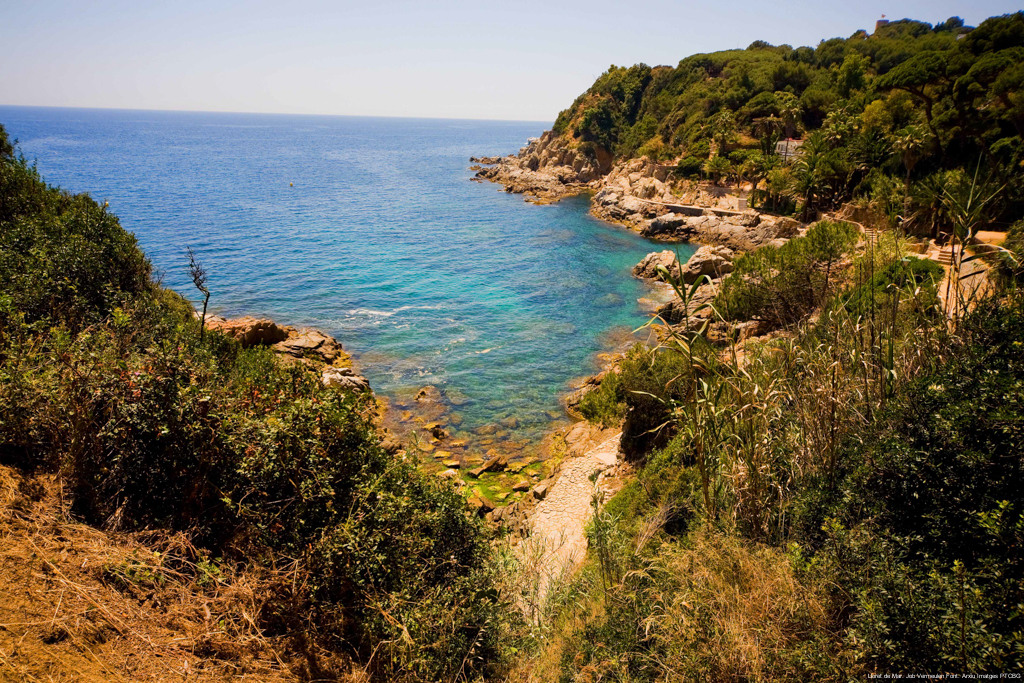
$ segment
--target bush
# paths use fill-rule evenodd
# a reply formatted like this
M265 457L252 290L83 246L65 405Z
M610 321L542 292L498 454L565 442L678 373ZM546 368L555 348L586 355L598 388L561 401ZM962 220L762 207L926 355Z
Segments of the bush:
M883 267L867 281L854 287L849 293L841 295L838 299L850 314L856 316L863 316L873 309L881 309L898 292L902 295L909 295L922 286L935 295L938 284L944 276L943 268L932 260L908 257L903 259L896 260Z
M811 488L803 495L804 508L815 511L798 525L812 547L821 546L814 562L836 577L854 612L853 632L873 670L929 670L945 664L970 673L1005 671L1021 665L1024 647L1022 615L1016 606L1024 602L1024 490L1021 486L1024 457L1024 362L1019 350L1024 343L1024 305L1019 297L1007 303L990 300L963 322L947 348L947 362L907 384L866 432L847 441L843 454L846 474L835 487Z
M615 372L609 372L602 379L598 388L585 394L576 407L581 416L590 422L599 425L604 428L610 428L618 425L624 416L626 409L625 399L622 393L620 376Z
M678 175L685 178L698 178L701 174L706 160L699 157L690 155L682 158L678 163L674 171Z
M856 243L859 234L856 226L843 222L821 221L810 227L805 236L790 240L780 247L765 246L743 255L736 260L733 272L724 281L713 305L729 320L761 320L774 327L790 325L801 320L824 302L837 281L837 270L843 258Z
M635 345L620 366L619 385L619 394L626 407L625 420L623 424L622 447L625 454L633 458L638 458L665 444L674 432L669 420L672 410L672 401L681 397L685 391L690 370L687 360L681 355L665 348L651 349L641 345Z
M125 301L152 292L150 265L131 234L123 230L115 217L85 195L73 195L45 185L34 170L22 159L14 157L13 152L0 156L0 291L10 298L11 306L25 315L28 322L56 316L75 329L100 320ZM0 148L10 147L5 134L0 128Z
M682 356L664 348L651 348L638 343L628 351L617 371L606 375L597 389L586 394L576 408L585 419L606 428L616 426L623 421L623 451L637 458L666 443L673 433L667 422L672 409L671 401L682 394L688 372L686 361Z

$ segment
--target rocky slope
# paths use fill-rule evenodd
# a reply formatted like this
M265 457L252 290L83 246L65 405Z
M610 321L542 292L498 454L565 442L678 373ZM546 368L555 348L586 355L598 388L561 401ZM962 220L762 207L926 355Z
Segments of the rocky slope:
M544 203L588 192L592 193L591 212L596 217L623 225L653 239L717 244L744 251L795 235L802 224L791 219L768 215L746 208L746 191L738 188L731 189L687 180L674 180L670 174L671 166L657 163L644 156L613 163L608 155L587 151L570 138L547 131L539 138L533 140L516 155L503 157L473 157L476 180L500 183L507 192L525 195L528 201Z

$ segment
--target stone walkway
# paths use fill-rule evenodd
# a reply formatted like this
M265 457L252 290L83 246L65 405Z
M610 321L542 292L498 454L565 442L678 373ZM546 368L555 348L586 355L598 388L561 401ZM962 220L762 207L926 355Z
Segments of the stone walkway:
M531 517L531 534L528 541L521 550L527 554L532 554L532 563L537 573L537 583L535 605L542 606L552 582L574 571L584 559L588 547L584 529L593 512L592 501L596 492L601 494L603 500L610 498L621 486L617 478L610 475L618 463L621 432L582 455L563 461L560 472L544 499L538 503Z

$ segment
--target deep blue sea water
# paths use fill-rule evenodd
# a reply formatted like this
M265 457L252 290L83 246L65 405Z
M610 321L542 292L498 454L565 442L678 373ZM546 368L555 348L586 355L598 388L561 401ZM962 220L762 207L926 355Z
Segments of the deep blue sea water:
M314 326L336 336L355 356L376 391L398 396L432 383L458 398L466 429L514 416L535 433L549 422L570 379L593 370L594 354L606 348L611 331L636 328L648 319L636 302L648 290L628 272L647 252L665 247L588 216L585 197L537 207L490 184L471 183L470 155L513 153L548 126L538 123L0 107L0 121L49 182L109 203L124 227L133 232L167 285L193 298L185 248L191 245L210 274L211 310L227 316L254 314L298 326Z

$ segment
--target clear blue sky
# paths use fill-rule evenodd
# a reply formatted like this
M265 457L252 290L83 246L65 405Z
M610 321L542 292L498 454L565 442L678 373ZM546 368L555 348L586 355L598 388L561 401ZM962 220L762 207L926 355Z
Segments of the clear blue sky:
M910 17L935 23L955 14L973 26L989 16L1020 10L1022 0L825 0L703 0L630 0L516 0L459 2L452 0L287 0L236 2L212 0L0 0L0 104L504 119L550 121L611 64L672 64L692 53L745 46L759 38L775 44L814 45L822 38L850 35L860 28L872 29L876 19Z

